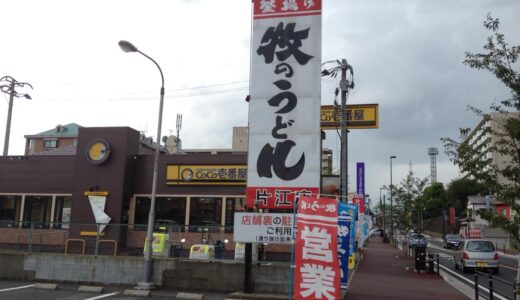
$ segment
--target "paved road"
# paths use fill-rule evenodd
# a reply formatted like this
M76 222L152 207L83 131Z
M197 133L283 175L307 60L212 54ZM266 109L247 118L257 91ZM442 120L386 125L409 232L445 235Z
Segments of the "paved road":
M500 281L500 279L514 284L517 272L518 258L501 257L499 261L500 263L500 267L499 274L493 276L500 278L492 280L495 293L497 293L502 296L512 299L513 295L513 287ZM442 242L434 240L429 240L429 251L440 254L440 264L450 269L460 275L463 276L472 282L474 282L474 275L472 272L468 273L462 273L461 271L454 268L454 262L453 257L454 251L447 249L443 249ZM488 278L484 278L483 276L479 276L479 283L484 286L488 287Z
M10 281L0 280L0 299L5 300L31 300L35 299L42 300L95 300L99 299L116 300L142 300L144 297L124 296L123 294L124 290L132 287L117 287L111 286L105 287L103 293L92 293L78 292L78 285L68 284L59 284L57 290L49 290L35 289L33 286L36 282L20 281ZM145 299L175 299L176 291L162 290L153 290L151 296ZM213 300L222 300L226 298L228 294L208 293L201 292L204 294L204 299Z

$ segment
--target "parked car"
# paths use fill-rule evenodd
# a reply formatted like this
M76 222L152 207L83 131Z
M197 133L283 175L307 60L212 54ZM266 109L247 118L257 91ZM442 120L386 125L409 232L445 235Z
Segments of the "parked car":
M462 241L457 249L454 256L455 266L456 270L460 268L465 273L469 268L484 269L488 270L491 269L495 274L499 274L499 256L492 241L481 239L468 239Z
M457 234L448 234L444 236L443 240L443 244L444 248L451 249L449 248L457 249L462 241L462 238Z
M424 235L418 233L414 233L412 234L411 234L408 240L408 245L410 248L415 247L419 247L417 246L423 247L427 247L428 244Z

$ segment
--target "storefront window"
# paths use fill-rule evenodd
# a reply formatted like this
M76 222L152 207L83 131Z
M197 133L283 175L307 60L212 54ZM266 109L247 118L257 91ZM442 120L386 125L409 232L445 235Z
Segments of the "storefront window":
M56 197L54 217L54 228L61 229L65 229L69 228L70 217L71 213L71 207L72 197L68 196L59 196Z
M190 200L190 226L221 226L222 198L207 197L192 197Z
M48 228L50 219L51 210L51 206L52 196L25 196L24 219L24 227L31 227L31 224L34 224L34 228Z
M234 213L237 212L244 212L246 207L245 204L245 198L227 198L226 201L226 208L225 223L226 227L232 227L234 224Z
M156 197L155 214L155 221L172 221L178 225L184 225L185 220L186 202L186 198L182 197ZM148 216L150 208L150 197L136 197L136 206L134 224L141 224L146 225L148 222Z
M16 227L20 210L21 196L0 195L0 227Z

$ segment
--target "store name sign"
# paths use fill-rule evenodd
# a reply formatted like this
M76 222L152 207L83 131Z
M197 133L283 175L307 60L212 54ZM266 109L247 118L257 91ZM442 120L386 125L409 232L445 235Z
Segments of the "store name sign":
M167 165L166 179L167 185L245 185L247 178L247 165Z
M346 105L347 115L347 129L374 129L379 127L378 110L378 104L353 104L351 105ZM326 130L336 129L340 128L341 114L341 110L339 106L329 105L321 105L320 115L321 129Z

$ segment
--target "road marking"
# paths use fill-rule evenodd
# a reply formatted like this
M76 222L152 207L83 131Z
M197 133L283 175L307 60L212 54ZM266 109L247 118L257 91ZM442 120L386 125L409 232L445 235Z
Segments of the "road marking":
M34 286L34 284L30 285L24 286L9 288L0 290L0 292L2 292L16 290L30 288Z
M113 293L102 295L90 298L84 299L85 300L93 300L105 298L113 296L119 294L119 292L113 292Z
M503 268L509 269L515 271L517 271L517 268L515 268L501 264L500 263L500 267Z

